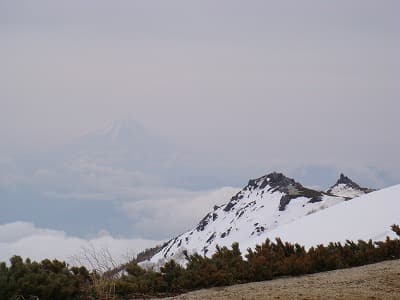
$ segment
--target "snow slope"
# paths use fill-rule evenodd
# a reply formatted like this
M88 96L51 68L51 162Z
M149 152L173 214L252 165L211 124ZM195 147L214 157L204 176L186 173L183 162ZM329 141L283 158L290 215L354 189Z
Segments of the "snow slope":
M283 225L260 236L255 239L246 241L240 245L241 249L246 249L262 242L267 238L274 239L278 237L285 241L302 244L308 247L320 244L326 244L330 242L361 239L383 240L387 236L396 237L389 227L393 224L400 224L400 185L394 186L370 193L339 204L328 209L312 214L288 224Z
M184 249L191 253L199 253L210 257L215 251L216 245L223 246L231 246L232 242L237 242L241 245L255 245L255 241L264 240L266 233L301 218L345 201L346 198L332 195L319 191L308 189L292 179L281 174L275 172L251 181L226 204L219 207L215 206L213 210L204 217L195 228L167 242L158 253L153 256L151 263L160 264L172 258L181 263L186 262L182 253Z

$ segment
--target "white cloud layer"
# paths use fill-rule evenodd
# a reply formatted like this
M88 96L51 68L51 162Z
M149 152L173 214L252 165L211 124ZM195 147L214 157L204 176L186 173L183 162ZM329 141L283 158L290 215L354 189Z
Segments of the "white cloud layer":
M134 220L134 226L137 232L143 231L151 234L157 237L168 236L172 237L192 227L213 208L214 205L220 205L228 202L233 195L238 192L239 188L227 187L205 192L181 192L181 194L170 197L132 202L126 202L122 203L122 210Z
M15 222L0 225L0 261L8 261L11 256L18 255L24 258L28 257L34 260L41 260L45 258L64 260L70 263L74 262L73 257L79 255L83 249L93 249L100 251L103 249L107 249L115 260L121 262L125 260L127 255L131 255L137 253L146 248L155 246L160 241L142 239L138 238L134 239L130 239L114 237L106 233L94 238L88 239L84 239L66 235L63 231L54 230L36 227L34 224L27 222Z
M11 256L16 255L36 260L40 260L45 258L65 260L71 263L75 262L72 257L79 255L83 248L100 250L105 249L109 250L113 258L121 262L129 255L136 254L144 249L162 243L162 241L154 239L132 238L115 237L104 231L99 233L97 237L86 239L68 235L63 231L37 227L33 223L17 221L0 225L0 261L8 261ZM202 192L177 191L169 193L170 197L132 202L121 202L121 210L130 217L136 232L143 232L156 237L172 237L193 226L215 205L220 205L229 201L230 197L237 192L237 188L225 187L220 189Z

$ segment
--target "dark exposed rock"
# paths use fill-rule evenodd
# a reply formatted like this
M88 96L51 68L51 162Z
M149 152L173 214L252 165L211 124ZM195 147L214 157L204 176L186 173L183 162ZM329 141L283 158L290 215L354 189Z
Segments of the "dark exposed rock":
M235 214L239 218L244 214L247 209L248 211L248 208L255 205L256 203L256 201L252 201L249 203L244 207L237 210Z
M206 243L211 244L215 237L216 237L216 233L215 232L207 239Z
M273 172L269 174L258 178L249 180L248 185L244 188L245 192L247 190L252 190L258 188L262 190L269 186L270 190L274 190L274 191L278 190L282 192L286 192L286 188L289 186L293 186L300 185L299 183L295 182L295 180L287 177L283 174L281 173Z
M318 191L307 188L303 186L299 183L292 179L287 177L280 173L272 173L267 176L271 192L279 191L285 194L281 197L279 207L279 211L284 211L286 207L290 202L292 200L296 198L301 197L311 198L310 201L317 202L322 200L323 192Z
M318 196L311 198L308 202L308 203L312 203L321 202L323 200L322 197L323 196Z
M218 214L214 213L213 212L212 219L214 221L218 218Z
M279 211L284 211L286 207L290 202L292 200L297 198L302 197L310 198L309 203L313 203L317 202L322 201L322 197L324 193L319 191L313 190L303 187L299 189L294 193L290 193L282 196L280 200Z
M227 231L222 233L220 237L223 238L227 237L230 233L232 228L231 226Z
M176 242L178 238L177 236L172 242L172 240L169 242L168 243L166 246L169 244L170 244L170 245L166 251L164 253L164 258L166 258L169 252L173 246Z
M242 193L242 191L241 191L236 194L236 195L232 197L228 204L225 206L223 210L227 212L229 212L239 201L241 199L244 197Z
M289 203L291 200L293 198L288 195L283 195L285 196L282 196L280 200L279 209L280 211L284 211L286 207Z
M260 188L260 189L264 189L268 184L269 182L266 180L265 180L261 183Z
M256 233L259 235L265 231L265 227L263 226L257 226L253 232L252 230L251 236L252 236Z
M279 173L273 172L265 177L263 182L267 181L267 183L270 187L272 189L275 191L279 191L284 193L288 193L290 191L291 187L298 188L302 187L301 184L297 183L294 179L286 177L286 176L281 173Z
M254 189L258 187L258 185L257 180L259 179L250 179L248 183L244 188L243 190L245 191Z
M210 213L208 213L199 223L196 228L197 231L203 231L208 224L211 218L212 217Z
M255 228L257 233L261 233L265 231L265 227L264 226L260 226Z

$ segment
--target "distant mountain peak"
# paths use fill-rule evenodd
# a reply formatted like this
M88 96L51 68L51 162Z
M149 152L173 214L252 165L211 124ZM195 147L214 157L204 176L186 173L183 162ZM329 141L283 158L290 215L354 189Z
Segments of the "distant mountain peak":
M98 133L105 136L109 136L110 138L115 139L121 136L121 135L126 136L127 134L132 136L135 135L144 133L146 131L144 127L138 122L136 120L129 118L121 118L123 119L119 119L111 121L108 124L98 131Z
M366 188L362 187L355 182L353 180L341 173L339 178L334 185L330 187L327 191L328 194L330 194L347 198L353 198L370 192L374 191L374 189Z
M355 188L361 189L361 187L356 183L348 177L341 173L340 176L335 185L344 184L351 186Z

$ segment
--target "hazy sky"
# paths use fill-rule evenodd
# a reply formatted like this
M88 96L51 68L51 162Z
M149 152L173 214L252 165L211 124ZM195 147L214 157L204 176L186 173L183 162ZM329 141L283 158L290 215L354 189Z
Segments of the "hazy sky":
M341 159L347 154L359 159L361 148L370 147L381 156L386 156L383 148L400 146L396 138L398 124L399 100L399 2L393 1L278 1L155 1L1 1L0 6L1 37L0 62L1 135L29 143L47 142L53 139L61 139L98 126L106 121L128 114L149 127L190 145L225 152L226 147L239 146L234 152L260 154L273 144L284 144L278 149L273 146L271 151L280 151L294 143L301 154L312 149L312 159L326 160L327 151L348 148L349 153L339 153ZM377 160L372 152L363 162Z
M364 185L383 187L400 182L400 117L400 55L400 1L178 1L11 1L0 0L0 188L8 191L11 185L19 187L23 167L29 164L14 156L19 152L28 161L27 155L66 144L83 133L101 128L105 122L127 118L134 119L147 129L175 146L167 153L186 166L177 168L175 181L160 174L158 196L144 197L136 190L131 202L122 202L115 206L127 213L140 230L153 224L155 207L164 207L165 203L177 203L184 198L192 204L226 186L242 187L249 177L256 177L273 170L281 170L312 185L327 187L340 171L344 171ZM46 187L63 186L62 192L80 199L77 195L104 196L104 185L116 179L114 188L130 184L138 178L155 178L155 169L131 167L127 169L86 160L79 159L79 172L103 172L109 174L100 181L90 181L90 187L70 183L75 175L77 163L58 169L36 165L24 174L59 174L47 176ZM143 235L147 238L162 239L188 225L190 212L181 211L182 225L167 229L161 234L156 234L156 227ZM16 209L0 222L21 221ZM145 202L150 198L156 201L168 197L168 202ZM108 203L102 210L102 215L111 210ZM35 192L44 186L35 182ZM148 216L146 223L138 220L144 215ZM43 227L54 228L50 220ZM211 205L208 199L202 207ZM111 198L111 189L105 194ZM37 223L24 217L24 221Z

